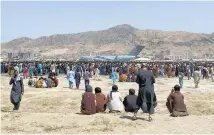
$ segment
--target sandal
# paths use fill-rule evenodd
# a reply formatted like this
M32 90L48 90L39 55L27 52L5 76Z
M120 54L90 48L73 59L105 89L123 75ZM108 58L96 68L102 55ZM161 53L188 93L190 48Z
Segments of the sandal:
M136 116L133 116L132 120L133 118L133 120L137 120Z
M133 120L137 120L135 112L134 115L132 118Z
M149 120L147 121L151 122L152 121L152 117L149 117Z

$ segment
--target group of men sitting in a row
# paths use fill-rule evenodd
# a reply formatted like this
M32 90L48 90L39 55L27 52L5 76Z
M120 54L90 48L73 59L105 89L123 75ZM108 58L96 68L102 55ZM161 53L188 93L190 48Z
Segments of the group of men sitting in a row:
M118 90L118 87L115 85L112 86L112 90L111 92L107 94L107 98L101 91L101 88L97 87L95 89L95 93L94 95L92 86L88 85L86 87L86 92L82 94L81 109L81 113L89 115L101 112L105 112L108 107L109 113L116 112L124 112L122 111L131 112L135 112L137 107L136 103L137 99L137 95L136 97L135 92L134 88L129 90L129 95L124 98L124 100L123 101ZM180 91L180 87L179 85L175 85L173 90L171 92L167 99L166 105L171 115L171 116L175 117L180 116L187 116L189 115L187 111L186 106L184 103L184 97L182 93Z
M41 88L48 88L57 87L59 83L59 82L55 74L56 73L53 73L49 74L48 78L40 77L39 79L36 77L33 78L32 76L29 78L28 85L32 87Z

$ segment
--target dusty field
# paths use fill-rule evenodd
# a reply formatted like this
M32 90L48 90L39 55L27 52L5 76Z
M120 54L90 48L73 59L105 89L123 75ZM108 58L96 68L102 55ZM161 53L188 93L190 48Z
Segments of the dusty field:
M1 80L1 132L4 133L199 133L203 134L208 133L214 133L214 84L209 80L202 80L200 84L200 88L196 89L194 87L193 80L184 80L184 88L182 91L185 96L185 100L190 116L173 118L169 116L167 109L165 106L166 98L174 85L178 83L178 78L173 78L169 79L165 78L156 79L155 90L158 101L158 105L156 109L156 112L153 116L153 122L147 122L147 115L139 111L138 115L139 119L135 121L130 120L132 114L130 113L113 114L105 113L97 114L89 116L79 114L81 95L84 91L83 80L79 90L69 90L67 82L63 76L59 77L60 81L60 85L56 88L48 89L41 89L31 88L27 86L27 80L25 80L25 94L22 100L20 108L21 113L13 113L12 110L13 106L10 102L9 98L11 86L8 85L9 77L2 75ZM111 89L111 80L106 77L102 77L104 81L91 81L92 87L98 86L102 88L103 93L107 94ZM133 88L137 90L138 87L136 83L117 83L122 96L125 97L128 93L128 88Z

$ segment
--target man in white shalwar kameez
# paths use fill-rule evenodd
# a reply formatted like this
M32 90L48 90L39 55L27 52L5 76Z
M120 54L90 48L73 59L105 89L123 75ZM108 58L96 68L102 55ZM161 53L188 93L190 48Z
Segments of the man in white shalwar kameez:
M200 81L201 74L198 67L197 67L193 74L194 81L195 85L195 88L198 88L198 85Z
M94 79L97 80L95 79L99 78L99 76L100 72L98 68L96 68L95 71Z

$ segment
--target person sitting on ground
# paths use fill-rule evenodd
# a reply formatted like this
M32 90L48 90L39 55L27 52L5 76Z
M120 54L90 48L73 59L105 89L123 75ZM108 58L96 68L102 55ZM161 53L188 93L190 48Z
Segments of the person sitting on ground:
M59 83L59 81L56 76L56 73L52 72L51 72L48 77L47 82L47 87L51 88L52 87L57 87Z
M31 75L28 81L28 86L33 86L33 79Z
M45 77L43 80L42 88L47 88L48 87L47 84L47 79Z
M127 80L125 81L130 82L131 82L132 75L129 73L127 75Z
M94 93L92 92L93 90L92 86L88 85L86 87L86 92L82 94L81 109L81 113L88 115L95 114L96 112L96 97Z
M37 77L34 77L34 79L31 75L28 82L28 84L29 86L34 87L35 86L37 81Z
M96 87L95 89L96 101L97 105L96 106L96 111L97 113L102 112L104 112L106 109L106 96L102 93L101 92L101 88L100 87Z
M134 112L136 107L138 106L136 106L137 96L135 94L135 90L133 89L129 89L129 95L124 98L123 104L125 108L125 111L128 112Z
M127 78L127 75L125 74L121 74L119 78L119 82L126 82Z
M37 88L41 88L42 87L44 78L42 77L40 77L38 81L36 83L35 87Z
M187 111L186 106L184 103L184 97L182 93L180 91L180 87L179 85L175 85L167 99L167 101L166 105L168 109L171 114L172 117L184 116L188 116L189 115Z
M48 88L52 88L52 79L51 78L47 78L47 86Z
M52 87L57 87L59 83L59 81L57 77L56 78L56 74L52 79Z
M54 73L52 72L50 72L48 76L48 78L53 78L54 77Z
M112 91L107 95L107 106L111 114L112 113L116 112L120 112L124 111L124 107L122 103L122 100L120 94L118 90L118 86L117 85L113 85L112 87Z

